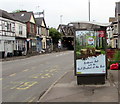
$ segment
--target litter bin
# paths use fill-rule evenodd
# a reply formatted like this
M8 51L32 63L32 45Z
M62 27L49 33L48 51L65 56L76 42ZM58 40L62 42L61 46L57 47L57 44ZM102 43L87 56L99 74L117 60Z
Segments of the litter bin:
M107 76L106 61L106 31L107 25L103 25L91 22L73 22L71 23L75 31L73 32L75 33L74 38L74 62L75 76L77 76L77 83L78 85L85 84L105 84L105 80Z

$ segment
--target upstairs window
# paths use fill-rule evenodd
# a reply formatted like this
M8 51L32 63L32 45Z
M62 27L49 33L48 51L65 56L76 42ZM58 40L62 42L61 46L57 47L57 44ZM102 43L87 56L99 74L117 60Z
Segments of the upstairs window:
M7 31L11 31L11 23L7 23Z
M19 34L22 35L22 26L20 24L19 29Z
M30 24L30 32L32 33L36 32L34 30L34 24Z

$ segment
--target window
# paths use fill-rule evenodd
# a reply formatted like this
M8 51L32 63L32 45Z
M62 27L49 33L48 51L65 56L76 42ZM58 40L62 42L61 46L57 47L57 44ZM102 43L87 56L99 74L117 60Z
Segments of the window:
M118 48L118 40L116 38L116 48Z
M14 32L15 32L15 24L13 22L11 25L11 31Z
M0 24L0 32L2 30L2 26Z
M6 22L2 21L2 30L5 30L5 23Z
M0 27L2 24L2 20L0 20Z
M7 23L7 31L11 31L11 23Z
M2 31L0 29L0 35L2 35Z
M34 33L34 24L30 24L30 32L33 33Z
M20 24L19 29L19 34L22 35L22 26Z

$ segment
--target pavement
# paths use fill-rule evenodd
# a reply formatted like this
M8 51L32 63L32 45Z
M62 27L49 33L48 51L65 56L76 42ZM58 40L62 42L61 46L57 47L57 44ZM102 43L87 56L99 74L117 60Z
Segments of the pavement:
M106 83L103 85L77 85L77 79L74 75L74 71L72 70L68 71L63 77L57 80L43 95L39 100L39 102L111 102L111 104L115 104L113 103L118 102L118 86L116 85L117 81L114 80L114 74L118 71L108 71L108 79L106 79ZM116 73L115 78L117 74ZM116 72L114 73L112 72Z
M66 51L68 50L60 50L62 51L57 51L47 52L37 53L33 53L21 56L17 56L7 57L0 59L0 61L8 61L20 59L28 58L34 56L40 55L53 53Z

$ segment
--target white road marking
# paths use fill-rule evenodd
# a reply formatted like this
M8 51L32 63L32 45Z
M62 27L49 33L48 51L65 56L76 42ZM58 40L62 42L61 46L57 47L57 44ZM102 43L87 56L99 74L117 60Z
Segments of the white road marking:
M27 69L23 70L23 72L25 72L29 70L30 69Z
M16 75L16 73L12 73L14 74L8 75L11 77Z

